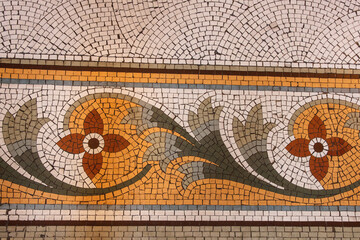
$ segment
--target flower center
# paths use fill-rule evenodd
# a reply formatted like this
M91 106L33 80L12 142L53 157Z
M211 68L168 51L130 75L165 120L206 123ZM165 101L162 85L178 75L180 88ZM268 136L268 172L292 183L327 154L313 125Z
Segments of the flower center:
M88 146L92 149L96 149L100 144L99 140L95 138L91 138L88 142Z
M318 142L314 144L314 150L319 153L321 153L324 149L324 147L322 143Z
M88 133L90 134L86 135L83 141L83 146L86 152L90 153L91 154L96 154L100 153L103 149L105 145L105 143L104 139L100 134L96 133Z
M309 150L311 154L312 155L317 158L321 158L326 156L328 154L329 148L329 147L325 139L319 138L315 138L311 140L309 144Z

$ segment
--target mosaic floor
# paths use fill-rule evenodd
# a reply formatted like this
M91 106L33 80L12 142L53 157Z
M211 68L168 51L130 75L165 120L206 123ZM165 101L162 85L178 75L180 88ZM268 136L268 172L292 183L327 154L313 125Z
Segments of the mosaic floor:
M201 74L192 72L143 69L82 69L67 67L61 69L49 66L11 65L1 69L0 110L0 177L1 191L0 220L40 220L149 221L315 221L352 222L360 220L360 181L358 165L360 140L360 83L358 75L308 74L272 74L264 72L205 72Z
M25 0L0 0L0 239L22 240L49 239L120 239L129 240L174 239L198 240L225 239L261 240L278 239L359 239L360 225L360 63L360 4L358 0L244 0L240 1L218 0Z

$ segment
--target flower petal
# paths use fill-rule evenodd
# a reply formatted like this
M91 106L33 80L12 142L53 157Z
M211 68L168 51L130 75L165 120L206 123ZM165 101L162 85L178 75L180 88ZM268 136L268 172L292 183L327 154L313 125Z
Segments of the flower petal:
M287 150L293 155L299 157L305 157L310 155L309 146L308 148L310 140L304 139L300 138L302 139L296 139L288 144L286 147Z
M332 137L328 139L325 139L329 146L329 149L328 154L331 156L340 156L352 149L352 146L346 142L346 141L341 138L336 137Z
M321 181L325 176L328 172L329 164L328 158L326 156L321 158L317 158L313 156L312 156L309 163L311 172L318 181Z
M97 133L101 135L103 132L104 126L103 121L99 113L94 109L87 115L85 119L84 124L85 135L89 134L90 133Z
M85 153L83 157L83 166L85 173L90 177L88 178L93 179L95 176L100 170L102 168L103 158L101 153L95 154L90 154L86 152Z
M77 134L71 134L66 136L60 140L57 144L60 148L67 152L75 154L78 154L84 151L83 145L84 135L75 133Z
M310 139L317 138L321 138L325 139L326 137L326 128L324 123L319 117L315 115L311 121L310 122L308 127L308 131L309 137Z
M103 150L107 152L108 152L112 153L120 151L124 149L130 144L126 139L119 135L113 134L108 134L104 136L105 145Z

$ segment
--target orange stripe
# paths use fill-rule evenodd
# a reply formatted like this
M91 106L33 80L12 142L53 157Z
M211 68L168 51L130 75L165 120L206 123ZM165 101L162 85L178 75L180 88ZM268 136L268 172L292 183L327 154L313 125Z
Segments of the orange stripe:
M117 72L95 71L80 71L58 70L21 69L17 68L0 68L0 78L41 80L84 81L108 82L155 83L186 84L204 84L225 85L256 86L273 86L282 87L287 86L291 87L336 88L360 88L360 79L347 78L294 77L284 76L255 76L233 75L219 75L197 74L184 74L162 73L147 73L145 68L144 73L132 72Z

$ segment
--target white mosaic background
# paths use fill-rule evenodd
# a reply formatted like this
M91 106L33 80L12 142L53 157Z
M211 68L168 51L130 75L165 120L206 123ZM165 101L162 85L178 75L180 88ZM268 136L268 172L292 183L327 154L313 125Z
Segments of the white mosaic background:
M18 1L0 0L0 58L100 61L119 62L212 65L303 67L344 68L359 69L360 43L360 3L356 0L328 0L324 1L314 0L246 0L242 1L218 0L192 0L188 1L178 0L161 1L143 0L128 1L124 0L45 0L41 1L35 0Z

